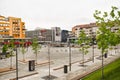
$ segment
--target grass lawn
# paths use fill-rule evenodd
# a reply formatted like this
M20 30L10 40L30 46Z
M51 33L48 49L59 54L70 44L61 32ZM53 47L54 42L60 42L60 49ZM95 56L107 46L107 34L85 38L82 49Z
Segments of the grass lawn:
M120 80L120 58L111 63L106 66L104 66L104 80ZM82 80L102 80L101 77L101 69L98 70L83 78Z

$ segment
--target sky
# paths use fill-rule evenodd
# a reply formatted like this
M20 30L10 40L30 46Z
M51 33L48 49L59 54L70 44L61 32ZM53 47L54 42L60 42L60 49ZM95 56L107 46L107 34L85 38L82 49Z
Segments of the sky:
M0 15L8 17L9 16L17 17L21 18L23 22L25 22L26 29L29 30L33 30L39 27L40 28L52 29L50 28L53 27L61 27L61 29L70 30L72 30L72 26L73 27L76 25L84 24L88 24L96 21L93 16L95 10L105 11L109 12L111 10L111 6L115 6L119 8L120 8L120 0L0 0Z

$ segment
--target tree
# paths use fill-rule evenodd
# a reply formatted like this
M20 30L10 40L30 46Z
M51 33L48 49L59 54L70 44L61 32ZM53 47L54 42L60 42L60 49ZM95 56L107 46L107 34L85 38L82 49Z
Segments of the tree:
M102 79L104 79L104 65L103 60L104 62L103 58L103 56L107 51L108 53L108 51L110 47L111 46L115 46L120 43L118 41L119 30L115 32L114 30L113 32L113 28L115 27L119 27L120 25L120 18L119 20L120 16L120 10L119 12L117 7L112 7L112 11L111 9L110 13L106 12L102 13L101 11L96 10L94 14L95 19L97 20L96 23L99 28L99 31L97 33L97 38L96 36L98 48L101 49L102 57L101 55L102 59Z
M32 49L33 49L36 56L36 65L37 63L37 59L38 51L41 47L37 40L37 38L33 38L32 45Z
M85 56L88 52L88 50L87 50L89 47L90 40L87 35L86 35L84 30L81 30L79 35L78 42L78 43L81 47L80 46L80 51L82 51L83 57L82 55L83 60L82 58L83 61L82 64L84 67L84 54Z
M14 56L14 51L15 45L14 44L14 40L10 40L10 44L9 44L8 48L10 52L9 58L10 57L11 57L10 60L10 68L12 68L12 56Z
M12 69L12 56L14 56L14 49L13 51L14 47L14 41L12 40L10 40L9 43L7 42L9 44L4 44L3 46L2 53L4 53L8 59L9 57L10 59L10 69Z
M24 44L26 43L22 40L21 45L21 51L23 55L23 61L25 61L25 54L27 51L27 50Z
M6 53L8 50L8 45L6 44L4 44L2 49L2 53L6 54Z

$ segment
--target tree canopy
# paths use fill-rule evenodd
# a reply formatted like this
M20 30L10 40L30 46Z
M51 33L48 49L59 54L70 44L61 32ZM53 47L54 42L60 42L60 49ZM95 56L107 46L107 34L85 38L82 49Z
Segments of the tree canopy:
M106 12L101 13L103 12L96 10L94 14L95 19L97 20L96 23L99 28L99 29L97 33L97 37L96 37L99 50L100 49L102 49L102 53L104 53L108 50L110 46L117 46L115 45L119 44L120 30L120 12L117 7L112 7L112 11L111 9L110 13Z

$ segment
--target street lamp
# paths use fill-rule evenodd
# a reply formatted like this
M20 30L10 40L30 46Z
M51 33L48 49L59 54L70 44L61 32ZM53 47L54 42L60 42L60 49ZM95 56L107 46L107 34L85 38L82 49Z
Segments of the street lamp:
M50 70L50 44L48 42L48 54L49 66L49 77L48 75L49 79L48 77L49 80L51 79Z
M94 61L94 37L92 37L92 42L93 54L93 63Z
M17 48L15 48L16 54L16 80L18 80L18 57Z
M71 49L70 42L70 38L68 38L68 42L69 52L69 71L71 71Z

